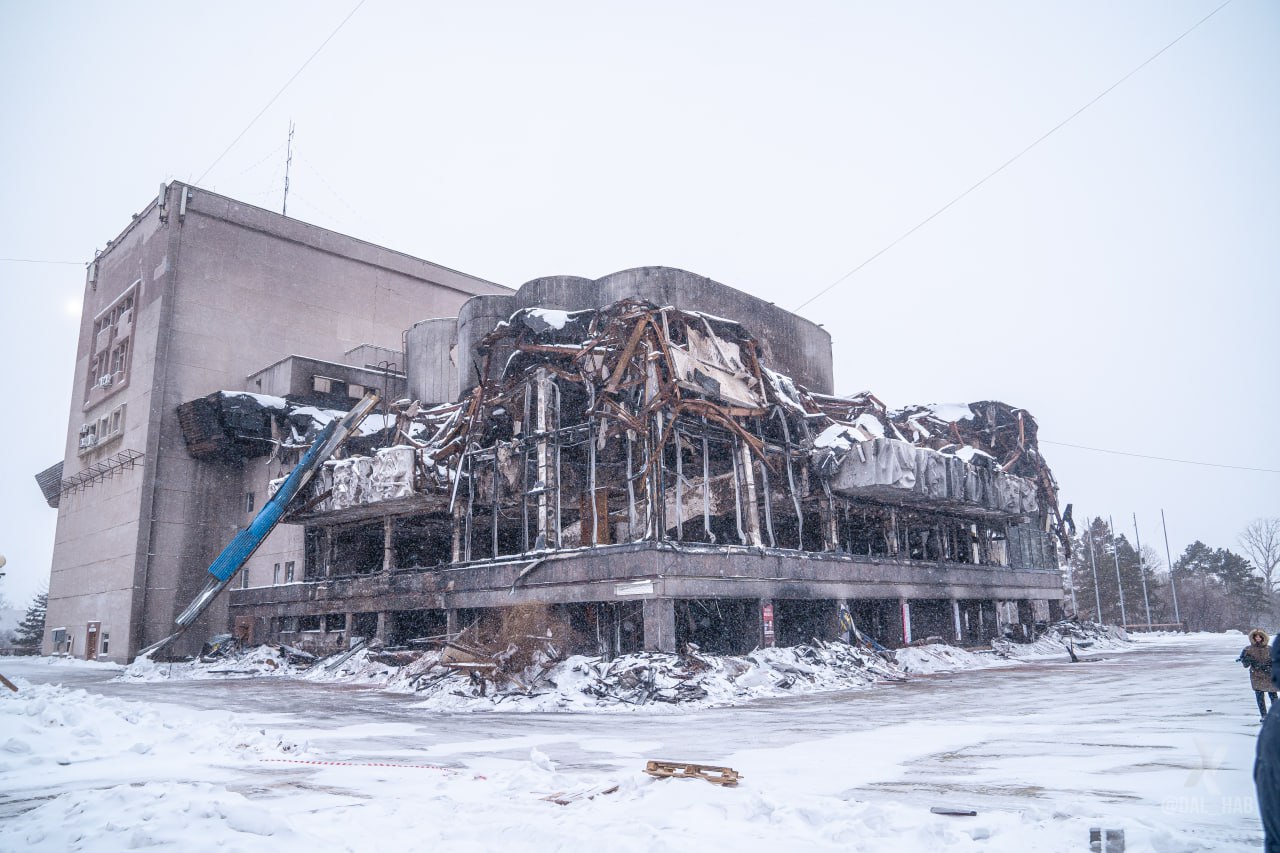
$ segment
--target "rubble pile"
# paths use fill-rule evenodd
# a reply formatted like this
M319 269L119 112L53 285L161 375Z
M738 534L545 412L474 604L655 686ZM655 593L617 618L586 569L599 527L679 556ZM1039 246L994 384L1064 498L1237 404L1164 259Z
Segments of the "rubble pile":
M147 656L140 656L122 670L115 680L130 681L200 680L210 679L260 677L296 677L315 663L315 657L307 652L286 646L263 645L241 648L232 643L223 643L210 654L206 654L189 661L158 662Z
M117 680L188 680L266 676L361 685L419 697L425 709L444 711L508 710L527 712L577 710L618 710L730 706L756 699L864 688L878 682L907 680L908 676L1013 665L1020 660L1064 659L1069 646L1077 651L1125 648L1130 642L1122 629L1091 623L1066 621L1054 624L1034 643L993 640L993 652L975 652L936 642L881 652L864 646L818 640L792 647L758 648L747 655L710 655L690 645L684 653L636 652L607 659L597 656L562 656L551 639L535 635L497 650L470 645L456 637L427 650L363 647L318 659L288 646L225 647L218 653L184 663L155 663L143 657L124 669Z
M527 669L504 683L482 683L469 675L454 671L420 677L391 676L387 688L422 696L426 707L442 710L474 710L501 707L512 710L531 711L587 709L620 709L663 706L706 707L735 704L752 699L859 688L881 681L903 680L904 676L892 661L870 651L840 643L817 643L787 648L758 649L745 656L706 655L693 648L684 654L637 652L608 659L578 655L557 661L538 651Z
M1127 632L1117 626L1071 620L1065 620L1052 624L1032 642L1022 643L1007 639L992 640L992 650L1003 658L1026 659L1049 657L1058 659L1070 649L1075 651L1125 648L1130 642Z

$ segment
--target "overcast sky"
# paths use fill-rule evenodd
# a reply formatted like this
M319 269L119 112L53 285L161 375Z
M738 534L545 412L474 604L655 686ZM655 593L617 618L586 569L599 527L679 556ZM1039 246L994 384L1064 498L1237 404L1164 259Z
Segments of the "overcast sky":
M174 178L279 211L289 120L297 124L288 214L510 286L550 273L596 277L640 264L682 267L793 309L910 230L1158 53L1220 5L1221 0L1156 0L1152 2L412 3L367 0L243 137L218 158L354 8L358 2L0 2L0 257L75 263L0 263L6 415L0 421L0 552L9 558L0 593L23 604L47 578L56 520L31 476L59 459L67 422L85 262ZM1110 513L1129 535L1136 511L1144 542L1163 548L1158 521L1165 509L1174 556L1193 539L1230 548L1249 519L1280 515L1280 452L1270 432L1280 420L1277 270L1280 266L1280 3L1235 0L965 198L800 311L833 334L838 392L872 391L890 406L998 398L1026 408L1039 420L1044 453L1078 516ZM1249 471L1142 459L1063 446L1067 444L1262 470Z

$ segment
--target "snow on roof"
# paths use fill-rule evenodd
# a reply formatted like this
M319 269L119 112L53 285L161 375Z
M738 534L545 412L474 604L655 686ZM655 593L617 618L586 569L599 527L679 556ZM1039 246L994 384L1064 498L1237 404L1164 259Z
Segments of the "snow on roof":
M218 393L225 399L229 399L237 397L247 397L252 399L265 409L280 410L286 410L289 406L288 402L283 398L274 396L241 391L229 391L223 390Z

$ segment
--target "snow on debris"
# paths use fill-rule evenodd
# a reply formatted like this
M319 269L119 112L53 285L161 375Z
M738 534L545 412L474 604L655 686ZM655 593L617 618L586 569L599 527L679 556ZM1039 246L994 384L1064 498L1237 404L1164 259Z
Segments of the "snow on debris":
M893 654L894 660L904 673L912 675L941 673L962 670L987 668L996 666L1009 665L1009 661L998 658L988 653L978 653L943 644L934 643L920 646L912 646L895 650Z
M1053 626L1035 643L994 640L990 651L964 650L938 641L880 653L841 642L818 641L794 647L759 648L744 656L710 655L693 648L686 654L641 651L609 659L580 655L559 659L539 650L532 655L531 664L504 683L493 683L440 664L440 651L370 648L315 659L295 648L262 646L186 663L155 663L141 658L123 671L117 681L192 680L245 677L281 677L367 686L419 697L423 709L450 712L487 711L535 712L682 709L733 706L760 699L866 688L880 682L904 680L911 676L1015 665L1018 660L1066 659L1069 645L1078 653L1129 647L1127 636L1117 628L1064 621Z
M115 680L121 681L144 682L198 680L216 679L230 677L271 677L297 674L301 670L289 662L291 655L279 647L257 646L235 654L184 662L158 662L146 657L139 657L123 669ZM299 655L292 655L296 661Z
M994 640L991 645L996 654L1006 658L1027 660L1049 658L1060 658L1069 646L1078 653L1101 649L1119 649L1128 647L1131 642L1126 632L1119 627L1086 622L1068 621L1056 623L1032 643L1018 643L1007 640Z
M276 396L242 391L228 391L224 390L219 392L223 399L227 399L239 397L246 397L252 399L264 409L284 411L288 410L290 405L284 398Z
M941 404L929 404L924 407L941 420L949 422L955 422L974 418L972 410L968 404L956 403L945 403Z
M569 320L569 312L557 309L534 308L526 309L525 316L529 318L535 318L543 323L548 327L552 329L559 330L563 329Z

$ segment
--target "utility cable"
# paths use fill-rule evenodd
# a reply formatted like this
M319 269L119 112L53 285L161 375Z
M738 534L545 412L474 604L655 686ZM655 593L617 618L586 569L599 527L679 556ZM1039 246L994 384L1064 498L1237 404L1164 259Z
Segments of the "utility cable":
M367 0L360 0L357 4L330 34L272 97L262 109L245 127L240 133L194 183L198 185L206 177L253 126L319 54L363 5Z
M1109 449L1099 448L1061 442L1051 441L1040 438L1037 443L1060 446L1096 452L1127 456L1151 460L1246 471L1268 473L1280 473L1280 469L1231 465L1225 464L1163 457Z
M0 262L43 264L82 265L83 261L52 260L42 259L15 258L0 258Z
M936 218L1008 167L1132 77L1215 15L1234 0L1226 0L1172 41L1167 44L1132 70L1009 159L884 247L799 305L793 310L798 311L819 298L858 272Z

